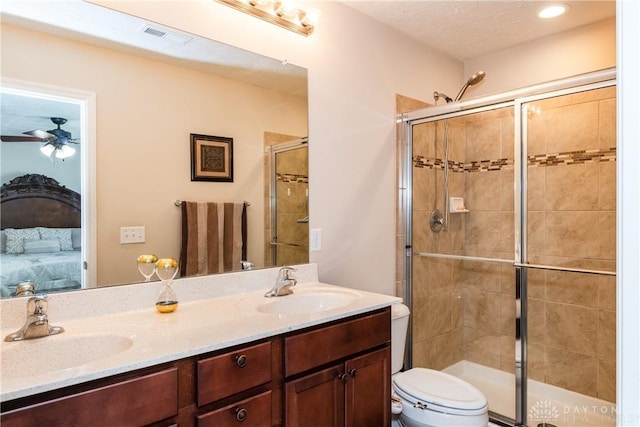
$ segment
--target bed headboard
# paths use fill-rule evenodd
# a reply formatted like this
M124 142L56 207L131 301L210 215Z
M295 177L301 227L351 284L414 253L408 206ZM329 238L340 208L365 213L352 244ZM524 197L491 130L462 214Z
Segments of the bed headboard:
M61 185L55 179L39 174L27 174L13 179L8 183L2 185L0 192L0 229L41 227L62 228L76 228L81 227L81 201L80 194Z

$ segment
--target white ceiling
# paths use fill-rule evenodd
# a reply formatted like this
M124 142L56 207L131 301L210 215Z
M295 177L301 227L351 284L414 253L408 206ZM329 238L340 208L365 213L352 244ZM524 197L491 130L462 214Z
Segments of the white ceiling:
M560 17L544 20L537 17L537 12L544 6L555 2L539 0L513 1L425 0L420 1L388 0L348 0L343 3L384 24L454 58L463 61L550 35L615 16L615 0L596 1L588 0L563 0L559 2L570 6L569 11Z

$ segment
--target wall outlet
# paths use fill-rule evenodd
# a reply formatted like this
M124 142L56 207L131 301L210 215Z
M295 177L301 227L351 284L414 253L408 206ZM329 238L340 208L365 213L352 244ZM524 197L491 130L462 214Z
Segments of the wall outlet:
M322 247L322 230L318 228L316 229L311 229L310 232L310 251L314 252L321 251Z
M132 226L130 227L120 227L120 244L145 243L145 226Z

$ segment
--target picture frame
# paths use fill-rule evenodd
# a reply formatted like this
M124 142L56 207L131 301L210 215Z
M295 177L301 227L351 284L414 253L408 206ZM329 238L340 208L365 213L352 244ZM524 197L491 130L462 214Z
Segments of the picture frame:
M233 138L225 137L213 136L190 133L191 145L191 181L204 181L233 182Z

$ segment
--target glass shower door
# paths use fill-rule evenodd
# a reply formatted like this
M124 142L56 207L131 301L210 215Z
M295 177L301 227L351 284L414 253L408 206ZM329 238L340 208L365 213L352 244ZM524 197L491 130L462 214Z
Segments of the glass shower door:
M536 99L522 104L522 128L527 159L525 213L526 234L524 238L523 263L526 267L527 360L527 418L529 426L548 425L563 426L615 426L615 337L616 199L615 85Z
M434 119L412 123L412 259L412 366L442 370L459 377L474 385L488 398L490 411L513 419L515 404L514 356L515 348L515 315L514 152L514 122L513 107L502 105L454 114L444 119ZM443 222L433 221L442 216Z

